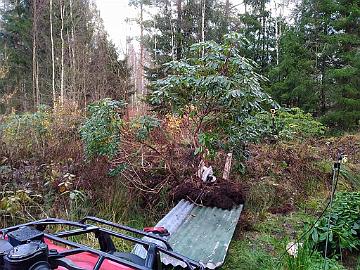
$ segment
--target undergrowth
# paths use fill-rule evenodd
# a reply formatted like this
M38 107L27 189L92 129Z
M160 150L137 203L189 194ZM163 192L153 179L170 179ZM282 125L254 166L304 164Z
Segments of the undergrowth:
M321 253L304 247L297 260L292 260L288 255L282 256L288 243L295 240L304 228L305 221L313 222L321 211L329 194L331 181L332 161L340 153L347 153L348 163L342 167L338 189L344 192L359 190L360 138L359 134L347 135L337 138L314 138L303 135L301 140L284 140L242 145L242 151L247 153L241 161L245 169L241 172L232 169L228 182L221 179L226 153L219 148L209 149L207 155L195 154L190 117L167 115L163 118L152 117L141 117L128 122L121 119L121 106L116 104L109 110L107 101L95 104L89 115L73 106L66 108L57 107L53 110L42 108L37 112L20 115L12 114L2 119L0 125L0 205L1 227L49 216L77 220L86 215L93 215L140 229L156 224L181 198L202 199L196 203L213 203L218 207L221 200L233 192L246 198L245 211L240 221L240 232L232 242L224 269L313 269L322 257ZM218 182L205 188L206 194L186 191L204 189L196 174L200 160L205 157L206 164L213 166ZM216 140L203 136L203 145L216 145ZM130 250L132 245L123 241L115 243L124 250ZM290 128L292 136L297 136L297 126L291 126L289 122L282 120ZM354 252L345 251L342 258L352 258ZM314 131L310 125L309 130L318 134L322 133L316 125ZM359 262L354 261L346 268L354 269ZM94 243L94 239L79 239L88 243ZM301 254L306 254L307 261L301 262ZM309 117L295 115L296 121ZM234 203L231 198L225 208ZM336 268L329 269L343 269L335 262ZM310 266L301 268L303 263Z

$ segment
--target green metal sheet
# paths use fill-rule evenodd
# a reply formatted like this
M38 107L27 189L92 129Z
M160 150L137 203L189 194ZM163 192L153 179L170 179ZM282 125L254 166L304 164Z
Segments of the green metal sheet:
M214 269L221 266L224 262L227 251L242 210L242 205L230 210L224 210L222 209L198 206L183 200L156 225L158 226L164 226L170 231L170 235L167 239L170 244L175 251L183 255L200 262L208 269ZM166 265L185 266L177 260L164 255L161 261ZM138 247L134 249L134 253L142 257L146 254L144 249Z

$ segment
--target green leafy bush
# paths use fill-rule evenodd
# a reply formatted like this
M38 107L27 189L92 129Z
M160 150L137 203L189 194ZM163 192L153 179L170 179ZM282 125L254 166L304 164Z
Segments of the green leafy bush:
M325 132L325 126L313 118L311 114L305 113L300 108L293 108L289 109L282 109L278 110L273 119L271 113L267 112L262 112L258 113L253 117L249 117L243 128L246 132L248 141L255 141L261 138L269 136L278 136L279 139L286 140L301 139L323 135Z
M325 131L325 126L319 122L314 119L310 113L304 113L301 109L297 108L293 108L288 110L280 110L278 115L279 123L277 128L279 131L279 136L284 139L303 138L312 137L316 136L323 135Z
M229 139L232 135L236 138L235 142L242 141L245 136L239 127L243 126L246 118L262 110L264 106L273 102L269 96L262 89L261 82L267 79L256 72L256 63L240 54L242 47L248 42L237 33L231 33L224 36L222 44L211 41L194 44L190 47L191 57L165 64L167 76L152 83L148 100L155 110L165 113L172 113L189 116L191 122L194 146L197 152L219 150L214 147L231 148L236 144L229 144ZM209 137L209 133L219 142L215 145L210 141L214 140ZM213 149L206 148L213 147Z
M42 195L29 189L21 189L18 187L15 188L5 184L0 191L0 215L2 219L0 223L0 227L4 222L6 223L7 221L18 222L27 220L36 214L43 213L43 209L38 202L43 200Z
M327 237L329 241L328 254L333 255L345 249L353 250L360 248L360 192L343 192L337 194L334 200L333 207L328 212L315 226L312 230L310 236L310 240L314 246L323 251L324 250ZM328 221L330 217L330 228L328 228Z
M104 156L111 158L117 153L120 142L120 128L123 122L121 118L121 110L125 104L121 101L117 101L109 99L103 99L89 105L87 109L88 113L88 116L84 123L80 128L80 133L84 146L86 155L88 159L91 159L98 156Z
M151 131L155 128L160 127L160 121L157 117L146 115L144 115L137 118L132 122L132 126L136 131L135 130L136 137L139 141L143 141L147 139L148 138Z
M344 110L338 111L330 111L320 118L322 122L330 127L335 130L355 130L359 128L360 126L360 114L359 109L355 109L357 110L349 111ZM349 106L348 104L349 108L353 107L354 106Z
M38 111L31 113L29 112L21 114L17 114L13 113L5 117L0 126L0 131L3 144L4 143L10 157L23 158L35 156L39 156L44 157L47 144L51 136L51 127L52 117L51 112L46 108L48 107L41 106Z

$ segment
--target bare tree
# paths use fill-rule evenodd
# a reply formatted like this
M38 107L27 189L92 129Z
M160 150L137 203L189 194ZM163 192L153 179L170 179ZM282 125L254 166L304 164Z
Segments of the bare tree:
M71 31L71 42L69 42L70 55L71 63L70 61L71 71L71 88L73 97L75 97L76 85L76 60L75 56L76 52L75 33L75 28L73 14L73 0L69 0L70 8Z
M204 42L205 40L205 16L206 0L202 0L202 14L201 31L201 41ZM205 48L203 48L202 53L203 57L204 56L205 50Z
M52 89L53 103L55 106L56 100L55 81L55 57L54 46L53 27L53 4L52 0L49 0L49 14L50 30L51 48L52 75Z
M38 77L37 70L38 72L37 53L37 22L38 18L37 9L37 1L35 0L33 1L32 2L32 11L33 15L32 26L32 87L33 97L34 107L36 107L40 104L38 89L39 86L38 81Z
M182 26L182 0L177 0L177 60L180 60L182 55L182 32L181 34Z
M60 35L61 39L61 70L60 89L60 104L63 105L64 103L64 61L64 46L65 48L64 39L64 34L63 36L64 28L64 18L65 8L64 1L62 0L60 0L60 9L61 27Z
M143 14L144 12L143 1L140 1L140 67L139 65L140 71L140 87L141 95L144 95L144 29Z

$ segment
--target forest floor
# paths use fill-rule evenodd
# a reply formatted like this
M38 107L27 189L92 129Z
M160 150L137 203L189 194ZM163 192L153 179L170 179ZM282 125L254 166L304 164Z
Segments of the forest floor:
M220 269L228 270L235 269L242 270L244 269L249 270L266 269L264 270L285 269L291 269L286 267L288 256L286 252L286 245L298 237L300 232L304 230L304 224L310 224L315 221L321 211L320 207L326 207L321 203L325 201L323 196L318 198L314 198L307 203L301 206L300 209L286 215L266 213L263 217L252 224L247 220L249 213L245 210L242 215L239 226L231 244L229 250L224 266ZM349 270L360 270L360 253L356 252L348 256L342 261L342 265ZM323 269L314 267L310 269L318 270ZM304 267L299 269L309 269ZM329 268L332 269L339 269L337 268Z
M321 155L321 159L313 162L317 163L317 168L322 167L322 171L329 173L322 175L318 174L314 171L306 185L307 192L302 194L290 207L283 207L284 212L278 211L273 211L274 207L269 207L277 198L271 200L268 204L259 202L255 203L251 202L242 214L236 233L230 246L228 255L223 269L227 270L234 269L246 269L250 270L261 269L291 269L286 266L289 257L286 251L287 244L298 239L307 224L309 227L320 216L328 201L331 179L331 156L335 161L335 153L346 153L350 160L350 164L344 165L344 171L353 168L357 168L354 172L355 178L340 177L338 191L359 190L360 181L356 185L353 181L359 181L359 154L360 139L359 134L353 136L346 136L313 141L312 145L316 150L315 152ZM360 252L356 251L353 253L348 253L343 257L339 266L351 270L360 270ZM270 174L270 176L274 182L279 175ZM296 174L300 172L292 171L290 177L297 177ZM268 146L261 145L260 149L266 149ZM303 266L295 269L308 269ZM274 197L282 195L280 194L274 194ZM279 157L276 161L283 160ZM341 268L328 268L331 269L343 269ZM300 243L305 239L299 239ZM298 151L295 155L300 156ZM313 269L323 269L314 267ZM258 191L262 194L265 192ZM302 167L306 164L302 163ZM286 177L282 178L286 181Z
M182 130L167 130L166 127L155 129L146 141L137 141L132 128L122 129L122 139L119 153L112 159L100 158L84 161L84 152L78 136L78 128L76 121L62 120L57 123L55 118L52 125L55 129L42 145L31 141L28 129L24 129L22 137L19 128L15 125L18 141L11 141L15 137L9 132L10 143L3 137L4 142L0 144L0 201L1 227L47 216L53 216L75 220L87 215L93 215L140 229L154 225L162 217L181 199L189 199L205 205L229 208L245 201L245 205L223 269L291 269L286 266L289 256L285 254L287 244L297 238L304 229L305 224L315 221L325 206L330 193L333 162L340 153L346 153L348 161L342 168L348 173L340 175L338 191L360 191L360 134L345 135L338 137L327 137L302 141L279 142L271 144L265 142L247 146L249 154L248 160L244 161L245 170L239 171L234 165L229 180L224 180L219 177L217 183L204 187L200 180L196 177L199 161L190 145L192 136ZM343 264L348 270L360 270L360 257L357 252L344 255ZM225 152L211 160L216 176L222 175ZM131 250L130 244L121 242L121 249ZM195 190L204 190L201 194Z

